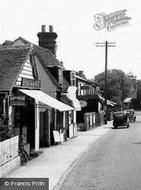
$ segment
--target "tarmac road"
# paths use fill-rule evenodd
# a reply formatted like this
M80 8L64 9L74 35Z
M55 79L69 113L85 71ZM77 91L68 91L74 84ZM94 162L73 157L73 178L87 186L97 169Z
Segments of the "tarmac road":
M137 118L136 122L131 124L130 128L121 128L112 130L97 141L96 143L92 144L88 151L81 157L79 161L71 171L59 190L141 190L141 112L137 112Z

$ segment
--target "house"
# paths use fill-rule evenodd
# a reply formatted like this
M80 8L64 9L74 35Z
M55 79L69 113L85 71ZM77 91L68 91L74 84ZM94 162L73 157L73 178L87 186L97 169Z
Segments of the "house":
M45 26L42 26L42 31L38 33L40 47L31 43L21 37L17 38L14 42L9 41L5 41L0 48L0 67L1 71L0 76L0 119L7 118L7 126L10 126L13 136L19 136L19 142L22 142L28 154L34 153L38 154L41 147L48 147L64 141L70 138L77 136L76 113L78 106L80 107L78 100L76 98L76 89L72 88L63 76L64 67L62 63L57 59L55 54L56 50L56 43L55 41L57 34L53 32L53 28L49 26L49 32L45 32ZM63 84L67 84L66 92L64 95ZM0 142L3 141L0 137ZM49 42L47 38L50 38Z
M75 94L75 97L74 104L77 109L76 116L76 122L78 125L78 129L83 128L84 128L85 118L86 113L89 115L98 115L100 110L100 106L101 104L99 100L99 92L100 90L99 85L87 79L86 78L83 73L83 71L75 72L77 71L71 70L64 70L63 73L64 81L63 86L63 90L64 94L66 93L67 89L73 94ZM69 89L68 87L69 85Z
M37 34L39 38L39 46L31 43L21 37L17 38L14 42L8 41L4 42L0 50L0 53L2 57L1 68L2 73L0 82L3 86L0 86L1 96L1 113L8 116L9 122L13 127L14 135L23 135L25 143L29 144L31 149L38 151L40 147L48 147L57 143L62 142L70 138L77 136L76 112L81 110L80 104L76 96L76 91L77 89L74 83L71 84L64 73L67 73L62 63L56 57L56 42L57 34L53 31L53 27L49 25L49 30L47 33L44 25L42 25L42 31ZM10 82L9 86L6 85ZM6 73L5 70L9 70Z
M98 94L100 89L98 84L95 83L90 80L87 79L84 74L83 71L80 71L76 73L76 81L77 93L77 97L80 102L81 108L81 112L79 112L77 113L77 117L78 127L80 128L84 128L85 118L85 114L87 113L99 113L100 109L100 105L99 98ZM95 120L95 119L96 118L92 119ZM88 114L90 115L92 114ZM95 122L97 122L96 120ZM79 127L80 126L82 127Z
M73 131L75 131L75 133L74 136L76 136L77 128L77 121L76 119L77 113L81 111L81 106L79 101L76 96L77 87L76 86L76 82L75 71L73 70L63 70L63 83L62 87L61 100L65 103L66 101L70 101L70 105L74 107L75 108L75 112L74 110L72 117L74 123L73 127L70 123L69 127L70 126L68 131L68 135L69 137L73 137L73 133L74 133ZM70 120L69 122L71 122Z
M39 53L38 48L30 44L18 46L14 44L12 46L2 47L0 49L0 65L1 73L0 77L1 109L1 114L6 115L8 114L9 119L9 123L13 126L13 131L15 135L23 135L26 143L30 144L30 148L38 151L40 146L49 146L53 144L53 132L58 131L65 129L65 123L64 112L72 111L75 109L68 105L61 102L56 98L59 92L59 86L55 80L52 80L45 67L44 63L40 61L38 54ZM41 48L40 51L45 53L43 48Z

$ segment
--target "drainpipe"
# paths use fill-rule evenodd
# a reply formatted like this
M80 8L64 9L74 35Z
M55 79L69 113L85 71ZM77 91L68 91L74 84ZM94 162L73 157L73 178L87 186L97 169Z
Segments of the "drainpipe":
M57 112L55 108L54 113L54 130L56 130L57 126Z
M6 96L3 100L3 115L5 119L6 113Z
M38 151L39 149L39 118L40 120L39 115L39 101L36 101L35 99L35 151Z

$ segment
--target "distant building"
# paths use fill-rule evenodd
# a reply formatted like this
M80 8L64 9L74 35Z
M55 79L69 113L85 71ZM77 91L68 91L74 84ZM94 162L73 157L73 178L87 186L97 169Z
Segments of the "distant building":
M86 78L83 72L84 71L80 71L76 73L76 84L77 90L76 94L78 99L80 102L81 108L81 112L78 112L77 115L77 122L79 123L83 123L84 121L84 114L88 112L94 112L98 113L100 104L99 102L99 98L98 94L100 89L98 84L95 83L87 79Z

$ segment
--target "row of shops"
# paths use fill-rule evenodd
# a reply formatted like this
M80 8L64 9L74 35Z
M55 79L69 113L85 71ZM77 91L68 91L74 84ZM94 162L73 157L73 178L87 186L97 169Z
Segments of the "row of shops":
M49 76L47 72L43 69L43 65L38 59L35 54L34 47L31 45L24 45L20 46L1 47L0 51L0 58L3 58L3 67L1 63L1 71L6 71L2 77L0 82L1 88L0 98L1 100L0 104L1 110L0 109L1 120L7 125L11 127L11 132L14 136L19 135L25 143L30 145L30 150L33 149L36 151L38 151L40 147L48 147L57 143L62 142L77 135L76 122L76 112L79 105L75 106L75 102L79 103L75 96L73 100L69 99L71 103L67 104L57 99L58 93L61 97L61 92L59 88L51 80L51 78L49 82ZM34 63L32 60L33 52L36 60ZM52 83L52 86L49 84L52 87L48 87L48 83ZM71 97L73 97L68 93L65 94ZM54 97L50 95L53 93L54 93ZM45 51L42 47L42 51ZM51 92L50 94L46 92ZM7 80L8 84L6 85ZM4 76L7 75L8 77Z
M82 130L85 125L85 130L89 130L95 126L103 124L103 112L98 112L101 110L100 106L102 104L97 91L98 85L88 80L83 76L76 76L74 71L66 70L61 62L56 59L55 50L56 49L55 40L57 36L53 31L51 26L49 32L45 32L43 25L42 32L38 33L39 41L39 46L35 45L20 37L13 42L6 41L0 48L0 128L0 151L5 153L5 149L1 148L1 143L7 139L16 137L16 148L17 146L17 139L19 139L19 147L22 143L28 154L35 153L38 155L38 153L42 147L49 147L65 141L77 136L77 130ZM11 157L9 154L6 158ZM79 126L83 123L83 127Z

